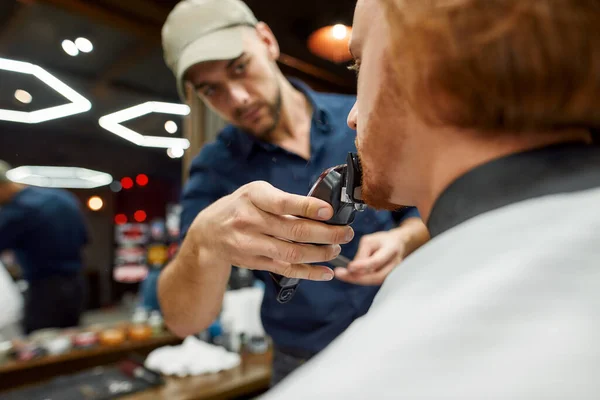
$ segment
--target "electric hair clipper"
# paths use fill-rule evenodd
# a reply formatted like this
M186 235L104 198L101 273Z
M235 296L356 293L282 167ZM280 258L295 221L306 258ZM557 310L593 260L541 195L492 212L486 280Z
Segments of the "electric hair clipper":
M308 196L316 197L329 203L333 208L333 216L325 223L333 225L349 225L353 223L357 211L363 211L366 207L362 199L362 194L361 190L362 182L362 171L359 158L355 153L349 153L347 157L347 163L329 168L321 174L309 192ZM277 298L278 303L286 303L291 300L300 282L300 279L294 278L290 278L271 273L271 275L279 287Z

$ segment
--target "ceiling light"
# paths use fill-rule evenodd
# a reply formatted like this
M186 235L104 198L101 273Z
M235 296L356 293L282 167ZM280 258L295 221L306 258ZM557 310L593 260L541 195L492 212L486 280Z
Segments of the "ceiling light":
M173 121L170 120L166 122L164 126L166 131L171 134L173 134L177 132L178 131L178 127L176 123Z
M336 39L341 40L345 39L348 35L348 31L347 27L341 24L337 24L332 27L331 32L332 36Z
M94 47L93 46L92 42L86 38L82 37L80 37L75 40L75 44L78 50L84 53L88 53L92 52Z
M0 109L0 120L24 123L38 123L65 117L76 114L85 112L91 110L91 102L74 90L39 66L29 63L0 58L0 70L8 71L33 75L65 98L70 101L70 103L29 112Z
M93 196L88 199L88 206L91 210L95 211L99 211L103 206L103 202L101 198L97 196Z
M124 122L152 113L159 113L184 116L189 114L190 108L184 104L157 102L150 102L144 103L103 116L98 120L101 127L116 135L137 145L144 147L167 148L177 147L181 149L185 149L189 148L190 144L188 140L184 138L173 138L167 137L147 136L121 125Z
M73 41L69 40L63 40L62 43L62 47L66 54L73 57L78 55L79 51L78 47Z
M184 154L184 150L181 148L175 147L173 148L169 148L167 151L167 155L171 158L175 159L176 158L181 158Z
M17 89L14 95L15 99L24 104L30 104L32 101L32 97L30 93L26 91L21 89Z
M310 35L307 44L310 51L320 57L336 63L347 62L352 58L348 48L352 29L349 27L341 24L337 24L332 26L327 26L319 29Z
M28 185L35 186L59 188L88 189L109 185L113 180L112 175L102 172L83 168L75 167L39 166L22 166L9 170L6 174L11 181Z

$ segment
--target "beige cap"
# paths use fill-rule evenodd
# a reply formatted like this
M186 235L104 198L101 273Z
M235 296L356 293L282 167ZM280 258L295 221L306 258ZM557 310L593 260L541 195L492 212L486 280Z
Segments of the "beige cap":
M181 99L185 101L185 92L183 86L183 76L190 67L201 62L208 61L233 59L240 56L243 51L242 33L245 26L255 26L258 22L255 16L242 0L183 0L174 7L162 28L162 43L165 62L175 76L178 91Z

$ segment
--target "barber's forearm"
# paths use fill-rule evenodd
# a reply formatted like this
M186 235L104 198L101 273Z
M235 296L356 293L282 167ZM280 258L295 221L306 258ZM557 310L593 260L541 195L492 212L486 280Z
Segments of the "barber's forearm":
M177 335L182 337L198 333L209 327L219 314L227 284L231 271L231 266L224 262L217 259L204 250L197 248L193 248L185 240L178 255L165 269L161 274L158 284L158 295L165 322L171 331Z
M430 234L424 222L420 218L414 217L405 219L397 228L393 229L399 233L399 240L403 240L406 251L404 257L406 257L424 244L430 239Z

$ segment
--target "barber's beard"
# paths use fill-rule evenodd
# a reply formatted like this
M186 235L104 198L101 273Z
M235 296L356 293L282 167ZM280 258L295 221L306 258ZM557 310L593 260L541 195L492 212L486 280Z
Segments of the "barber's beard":
M278 85L275 101L271 104L268 104L268 116L271 120L271 122L267 128L263 129L259 132L254 132L255 136L259 138L266 141L270 141L272 134L275 130L280 122L282 105L282 97L280 89Z
M378 94L364 129L365 129L360 145L357 141L357 147L363 171L362 178L362 195L365 203L376 209L391 210L396 210L404 206L390 202L394 191L394 162L399 155L406 134L403 130L404 125L402 122L404 111L397 92L385 85ZM393 72L389 66L384 68L384 82L393 82Z
M278 84L275 99L271 102L264 101L252 105L252 107L260 106L262 107L266 107L267 111L267 115L263 119L268 119L268 124L261 127L258 131L255 127L241 126L241 128L259 139L266 141L270 141L272 134L275 130L280 122L282 105L282 96L280 87ZM248 109L240 109L236 111L236 117L239 118Z

